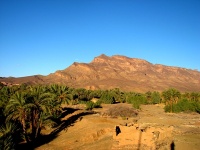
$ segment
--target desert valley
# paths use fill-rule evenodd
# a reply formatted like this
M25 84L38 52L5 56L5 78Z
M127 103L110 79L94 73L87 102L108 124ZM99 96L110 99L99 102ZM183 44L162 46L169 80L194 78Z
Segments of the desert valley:
M38 75L17 78L13 77L1 77L0 96L1 125L0 136L0 149L9 149L64 150L91 150L95 149L102 150L153 150L157 149L162 150L199 150L200 144L200 72L196 70L158 64L153 64L143 59L131 58L119 55L109 56L103 54L93 59L90 63L81 63L75 62L70 66L63 70L59 70L46 76Z

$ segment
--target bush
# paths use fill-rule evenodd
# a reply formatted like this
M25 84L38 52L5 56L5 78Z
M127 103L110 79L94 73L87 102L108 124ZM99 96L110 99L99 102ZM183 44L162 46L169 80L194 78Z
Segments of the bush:
M145 96L144 98L144 96L139 94L134 94L136 95L132 95L127 98L127 102L134 105L132 106L137 109L140 109L140 105L143 104L147 104L147 100Z
M195 108L196 112L200 114L200 102L196 102L195 104Z
M152 95L152 103L155 104L159 104L161 102L161 98L159 92L153 92Z
M184 99L180 100L176 105L175 103L172 107L172 112L177 112L175 113L180 112L184 112L188 111L200 113L200 102L190 101L187 100L187 99ZM164 109L165 109L165 112L169 112L171 111L171 107L170 105L166 105Z
M114 104L115 103L115 99L113 95L111 93L107 92L105 92L105 94L104 92L100 98L100 102L106 104Z
M130 107L119 104L119 105L116 106L114 105L107 110L102 114L103 116L118 117L122 117L122 119L126 119L128 117L136 117L138 114L137 110L133 109L135 108L130 108Z
M169 105L165 105L164 109L166 113L167 112L171 112L171 106Z
M95 103L91 101L88 101L86 104L86 110L92 110L94 108L101 108L101 103L99 102Z

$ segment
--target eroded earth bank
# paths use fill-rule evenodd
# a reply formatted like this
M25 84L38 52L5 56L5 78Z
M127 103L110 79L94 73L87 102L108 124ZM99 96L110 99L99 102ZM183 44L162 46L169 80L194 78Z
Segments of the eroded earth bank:
M63 119L67 123L54 132L57 132L57 135L49 141L42 145L37 147L36 150L127 150L131 149L140 150L153 150L157 149L162 150L169 150L173 149L178 150L198 150L200 146L200 114L194 113L180 113L176 114L172 113L165 113L163 109L164 105L143 105L139 111L134 110L130 104L104 104L102 108L94 109L92 112L84 110L84 106L80 105L71 107L71 113L66 115ZM46 129L42 132L48 134L52 132L52 131ZM118 125L120 131L115 132Z

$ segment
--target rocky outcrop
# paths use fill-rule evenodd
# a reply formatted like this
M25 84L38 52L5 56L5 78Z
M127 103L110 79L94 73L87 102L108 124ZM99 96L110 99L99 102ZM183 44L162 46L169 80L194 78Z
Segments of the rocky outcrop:
M144 92L149 91L162 91L169 88L175 88L183 92L188 91L200 91L200 72L194 70L177 67L174 67L157 64L153 64L145 60L134 58L130 58L125 56L115 55L110 57L105 55L101 55L94 58L93 62L87 63L79 63L75 62L69 67L64 70L58 71L46 77L48 82L63 83L69 85L67 86L80 87L90 89L103 89L120 88L121 90L132 91Z

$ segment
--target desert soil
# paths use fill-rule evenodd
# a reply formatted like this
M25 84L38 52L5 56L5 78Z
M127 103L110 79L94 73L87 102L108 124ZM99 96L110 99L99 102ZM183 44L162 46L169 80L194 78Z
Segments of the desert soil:
M145 149L151 149L170 150L170 143L174 140L174 150L199 150L200 146L200 114L194 113L180 113L176 114L172 113L165 113L163 109L164 105L145 105L141 106L141 110L138 111L138 117L109 117L104 115L103 114L112 107L127 107L132 108L130 104L119 104L105 105L104 103L103 108L94 109L93 111L96 113L82 113L85 111L83 106L73 106L79 109L68 115L63 118L63 120L67 120L71 117L78 115L78 117L65 128L59 132L57 136L49 142L42 145L36 148L36 150L101 150L136 149L140 150ZM160 139L163 140L163 144L161 143L155 147L155 145L151 147L152 142L154 142L150 134L154 133L154 131L159 131L160 135ZM136 139L139 134L141 135L142 132L135 132L139 129L136 129L144 127L149 129L143 132L144 133L142 138ZM117 137L115 130L116 126L119 126L122 130ZM47 129L42 132L48 133ZM143 145L144 143L150 148Z

